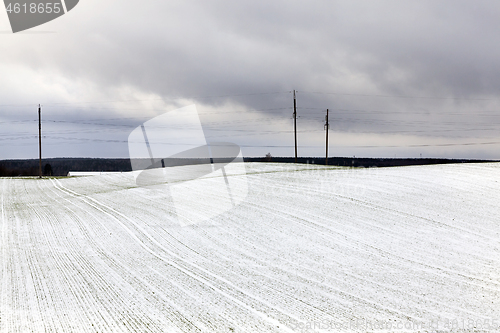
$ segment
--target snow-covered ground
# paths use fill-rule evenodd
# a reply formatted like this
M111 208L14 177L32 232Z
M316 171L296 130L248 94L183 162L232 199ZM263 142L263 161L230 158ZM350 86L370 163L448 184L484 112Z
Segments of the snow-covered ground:
M169 193L158 188L137 188L130 173L61 179L0 179L0 332L327 332L435 331L436 326L441 331L473 332L483 328L496 333L500 328L500 164L472 164L369 169L356 169L246 163L246 175L232 175L231 182L248 187L248 197L235 208L201 224L183 226L178 223ZM216 186L212 202L192 202L193 210L208 209L217 203Z

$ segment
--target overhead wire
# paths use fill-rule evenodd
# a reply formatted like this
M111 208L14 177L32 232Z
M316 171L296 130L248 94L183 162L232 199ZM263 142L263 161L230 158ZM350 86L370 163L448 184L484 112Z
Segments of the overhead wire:
M460 100L483 101L494 101L500 100L500 98L472 98L464 97L442 96L427 96L405 95L394 95L372 94L360 94L350 93L330 92L310 91L306 91L300 90L296 92L299 93L311 94L332 95L344 96L365 97L390 98L416 99L441 100Z
M470 115L464 112L455 112L439 114L426 111L420 112L401 110L384 111L340 108L330 109L333 114L332 124L347 123L405 127L428 125L435 119L423 120L371 119L350 116L360 115L367 116L396 115L406 116L410 115L417 116L449 116L458 117ZM244 119L240 117L236 120L223 120L204 123L211 132L226 132L233 133L219 136L249 136L270 135L294 132L290 130L269 130L261 128L257 130L238 128L239 129L209 128L219 126L241 124L240 126L252 126L252 123L257 122L284 120L271 117L265 118ZM109 131L116 131L127 130L137 127L137 123L133 124L116 123L125 121L134 122L142 121L147 118L128 117L108 118L77 120L69 120L45 119L43 123L102 126L107 127ZM479 124L484 128L447 128L451 126L463 125L461 121L453 120L432 124L435 129L429 130L362 131L348 131L349 133L396 134L408 134L423 133L491 131L495 130L493 123ZM51 140L56 139L62 142L97 142L120 143L129 142L124 140L54 136L54 134L60 134L73 135L87 133L100 133L100 130L83 130L65 130L46 132L45 139ZM92 102L60 103L45 104L50 107L85 110L116 110L116 108L103 108L75 106L76 105L85 105L130 102L173 101L189 99L183 98L166 100L161 98L158 99L139 99ZM362 94L350 94L331 92L297 91L301 93L334 95L397 98L471 100L497 100L495 99L467 98L418 96ZM281 113L292 110L292 107L277 108L200 112L200 116L217 115L247 114L252 112ZM309 110L300 117L298 121L313 122L322 121L322 119L315 119L316 115L322 115L327 108L309 107L298 107L297 110ZM379 148L386 147L417 147L440 146L469 145L484 145L499 144L495 141L487 142L413 145L399 146L348 146L352 147ZM190 99L216 98L246 96L266 95L290 93L292 91L282 92L259 93L192 97ZM18 136L2 133L0 140L27 140L38 136L19 136L26 133L18 133ZM20 120L0 121L0 124L20 124L38 121L34 120ZM494 114L485 111L474 114L476 118L481 117L500 117L500 114ZM323 129L305 129L297 132L302 133L322 132ZM17 105L4 104L0 107L27 106L27 104ZM250 147L294 147L269 145L267 146L247 146ZM140 109L134 108L132 109L119 109L123 111L136 111ZM472 124L468 118L465 124Z

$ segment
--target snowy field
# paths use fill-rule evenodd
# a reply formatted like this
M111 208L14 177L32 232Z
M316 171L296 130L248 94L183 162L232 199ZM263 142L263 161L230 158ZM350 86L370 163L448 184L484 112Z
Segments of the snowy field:
M237 207L201 224L182 226L175 220L171 199L160 189L137 188L130 173L61 179L0 179L1 234L0 253L0 332L388 332L481 331L500 332L500 164L470 164L369 169L356 169L249 163L246 167L249 196ZM214 193L214 202L192 202L193 210L216 205L218 193ZM232 175L231 180L244 186L244 176Z

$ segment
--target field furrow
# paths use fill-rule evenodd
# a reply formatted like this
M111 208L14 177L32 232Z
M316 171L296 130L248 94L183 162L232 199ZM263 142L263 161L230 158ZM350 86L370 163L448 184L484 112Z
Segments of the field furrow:
M238 205L206 221L185 226L178 221L177 214L189 216L211 212L227 197L217 178L199 179L202 185L174 200L166 185L144 188L136 187L132 173L62 179L0 179L0 279L0 332L292 332L296 331L357 332L374 331L373 323L414 325L405 327L406 332L433 331L421 325L438 325L439 330L457 332L500 331L500 169L498 164L456 165L368 169L250 163L246 167L247 175L232 174L228 177L234 191L248 187L248 196ZM175 200L182 200L185 211L179 210ZM444 327L448 320L456 320L455 327Z

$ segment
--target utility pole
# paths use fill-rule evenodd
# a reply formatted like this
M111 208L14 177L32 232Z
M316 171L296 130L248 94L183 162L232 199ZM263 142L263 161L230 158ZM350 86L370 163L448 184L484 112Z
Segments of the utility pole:
M296 93L294 89L293 93L294 101L294 111L293 115L294 119L294 127L295 145L295 163L297 163L297 134L296 123L297 117L296 100Z
M326 154L325 165L328 165L328 142L329 124L329 111L327 108L327 111L325 119L326 122L324 126L326 131Z
M42 162L41 158L42 154L41 141L41 105L39 104L38 112L39 124L39 177L41 180L42 176Z

